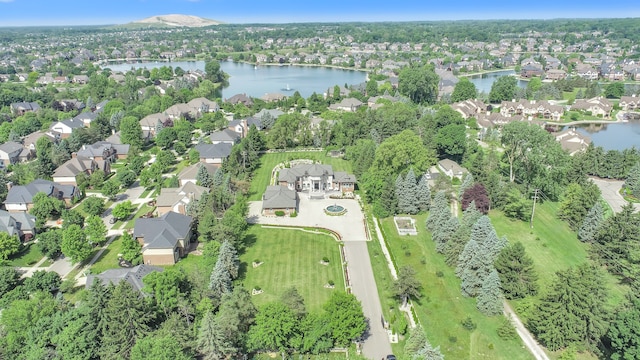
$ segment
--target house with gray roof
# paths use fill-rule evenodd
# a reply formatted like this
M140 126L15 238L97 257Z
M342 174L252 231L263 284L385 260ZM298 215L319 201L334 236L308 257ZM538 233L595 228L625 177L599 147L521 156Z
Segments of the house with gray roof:
M39 130L28 135L23 138L22 141L24 148L25 148L35 153L36 149L36 143L39 138L47 136L52 142L56 143L56 138L53 134L43 131Z
M42 179L37 179L26 185L11 186L4 201L5 209L10 212L24 211L29 211L33 205L33 198L37 193L42 192L49 196L65 201L67 206L71 205L72 201L80 196L79 192L75 186L71 185L65 185Z
M140 218L136 219L133 233L133 237L141 244L144 264L151 265L171 265L176 263L180 257L185 256L191 242L193 219L189 216L184 215L171 211L157 218Z
M260 119L266 114L268 114L274 118L275 119L284 114L284 112L278 109L263 109L254 115L255 118Z
M284 214L289 215L297 211L299 199L297 192L285 186L277 185L268 186L262 197L262 211L263 215L272 216L276 215L276 211L282 211Z
M20 156L25 149L22 145L16 142L8 141L0 145L0 169L2 169L9 165L15 164L20 161Z
M156 200L156 207L157 215L161 216L171 211L184 215L187 213L187 206L194 201L200 200L201 196L205 193L209 193L210 189L206 187L200 186L192 182L187 182L179 188L162 188Z
M220 164L231 154L231 149L233 145L229 143L207 144L202 143L195 146L195 148L199 153L200 157L200 161L210 164Z
M89 290L95 281L101 281L104 285L113 284L117 284L123 281L128 282L136 291L140 292L144 286L143 279L144 277L153 272L162 272L164 269L160 267L142 264L131 268L126 268L110 269L96 275L89 274L87 277L85 288Z
M158 123L163 124L168 120L169 120L169 116L165 114L160 113L151 114L146 116L139 121L143 134L146 132L152 136L156 136L156 128Z
M71 134L74 129L81 128L85 127L84 122L81 120L68 119L53 123L49 128L52 133L58 138L68 138Z
M331 104L329 107L330 110L340 110L348 112L354 112L364 104L359 100L355 98L346 98L339 102L340 103Z
M241 103L248 107L252 106L253 104L253 100L245 94L236 94L225 100L225 102L227 102L231 104L236 104Z
M99 113L91 112L82 112L72 119L77 120L83 122L84 126L86 127L90 127L91 123L97 118L98 114Z
M291 190L300 191L320 192L325 191L353 192L355 187L356 180L354 175L343 172L334 172L331 165L315 164L299 164L279 171L278 180L279 185L287 187Z
M211 133L209 137L212 143L212 144L227 143L233 145L240 141L240 134L232 130L228 129L225 129Z
M211 113L216 112L220 110L220 108L217 102L208 99L203 97L199 97L191 100L187 104L198 117L205 113Z
M21 116L25 114L27 112L37 112L41 108L39 104L35 102L18 102L16 103L12 103L10 104L10 108L12 115L17 116Z
M211 164L203 162L199 162L184 168L178 175L180 186L184 186L187 183L191 183L196 184L197 180L196 181L197 174L200 168L201 167L205 167L212 178L219 167L219 164Z
M110 165L108 161L97 161L89 158L81 157L73 157L58 167L54 172L52 176L54 182L67 185L77 185L76 177L81 173L84 173L90 175L98 170L103 170L106 174L110 173Z
M451 178L455 177L461 180L465 174L469 172L456 162L452 160L448 159L444 159L439 161L438 162L438 168L447 176Z
M32 237L33 237L36 231L36 217L25 212L11 212L0 210L0 231L8 234L11 236L16 236L22 240L27 241Z
M119 159L126 159L130 149L130 144L114 144L107 141L99 141L90 145L83 145L81 149L77 153L77 157L89 158L98 161L108 161L112 163Z

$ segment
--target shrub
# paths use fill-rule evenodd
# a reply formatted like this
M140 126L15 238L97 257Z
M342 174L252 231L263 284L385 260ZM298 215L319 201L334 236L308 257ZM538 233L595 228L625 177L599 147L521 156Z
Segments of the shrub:
M473 321L471 317L469 316L463 321L461 323L464 328L470 331L471 331L475 330L477 326Z
M504 317L506 318L503 318L501 324L496 330L497 333L499 337L505 340L508 340L515 339L517 334L515 329L509 318Z
M444 275L445 274L441 271L437 271L436 274L437 277L443 277Z
M257 264L261 263L260 262L260 260L258 259L254 259L253 262Z
M261 289L261 287L259 286L254 286L254 288L253 289L257 291L260 291Z
M399 317L394 325L394 328L395 332L401 335L405 335L407 333L408 327L408 323L406 317L403 315Z
M328 256L327 258L326 256L322 258L322 261L326 263L330 262L329 261Z
M283 217L285 214L285 212L281 210L277 210L276 212L275 210L275 215L279 217Z
M330 286L334 286L335 284L333 280L328 280L328 285Z
M298 212L294 211L290 214L290 217L294 218L297 217L297 213Z

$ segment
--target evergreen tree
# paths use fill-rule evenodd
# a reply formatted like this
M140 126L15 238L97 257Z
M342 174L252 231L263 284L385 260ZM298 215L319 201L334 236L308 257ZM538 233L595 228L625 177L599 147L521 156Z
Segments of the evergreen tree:
M448 203L444 192L440 191L435 196L432 202L430 207L429 214L426 221L426 226L428 230L433 231L436 227L441 225L448 220L451 215Z
M404 307L407 303L410 297L418 299L421 295L420 291L421 287L420 281L416 278L416 273L414 269L410 266L403 266L399 271L397 280L395 280L394 285L394 291L397 296L402 299Z
M443 252L445 256L445 260L448 265L452 267L458 265L458 259L464 248L471 236L471 229L472 227L482 215L475 207L475 203L473 201L463 213L458 227L454 234L450 237L449 241L445 244Z
M395 182L395 196L397 200L397 209L398 213L406 213L408 197L404 195L406 195L405 182L402 175L399 174Z
M452 239L454 235L460 226L459 221L456 217L451 215L447 221L441 226L432 232L432 236L433 240L436 244L436 250L440 253L444 253L447 247L448 242Z
M212 177L205 166L200 166L197 172L196 177L196 181L197 185L209 188L213 183L213 179Z
M412 167L410 169L406 176L405 176L403 189L404 191L402 196L406 198L402 201L405 203L406 208L402 211L408 214L414 214L418 213L417 201L417 182L415 174Z
M538 291L537 276L534 267L533 260L526 253L524 247L520 241L508 246L503 249L495 262L495 267L499 275L505 297L508 299L520 299L532 295L536 295Z
M237 252L235 248L231 242L225 240L222 244L220 248L217 262L222 262L223 266L228 272L232 280L238 278L239 267L240 263Z
M212 295L214 299L220 300L223 295L232 291L232 280L231 275L229 271L226 267L225 262L218 260L215 265L210 277L209 289L212 291Z
M158 120L155 127L155 134L156 134L160 133L163 128L164 128L163 123L159 120Z
M444 360L444 355L440 351L440 347L433 348L431 344L427 340L423 347L416 353L412 356L412 360Z
M221 169L217 169L213 177L213 185L217 187L222 185L225 180L225 173Z
M633 196L640 199L640 162L637 162L630 170L624 184L626 188L630 191Z
M485 279L477 298L477 308L484 314L488 316L493 316L501 314L503 310L503 296L501 290L501 284L499 276L496 270L494 268Z
M617 310L614 315L608 330L607 337L611 345L610 347L613 352L611 359L615 360L634 359L640 358L640 342L637 340L640 339L640 300L634 295L630 295L630 299Z
M208 311L202 320L199 328L197 340L197 345L199 352L203 355L203 359L208 360L215 360L224 358L228 351L228 343L220 326L213 312Z
M581 241L585 242L589 242L593 241L604 219L604 211L600 202L598 200L587 214L583 221L582 225L578 232L578 237Z
M458 265L456 268L456 275L460 277L462 281L461 286L463 296L476 297L480 291L486 277L493 268L485 249L477 242L472 238L465 247L459 258Z
M474 184L474 179L472 174L471 173L467 173L464 177L464 178L458 190L458 198L462 200L462 196L467 189L471 188Z
M421 176L420 180L418 182L416 192L416 206L420 212L424 212L428 210L431 202L431 194L429 186L428 181L425 176Z
M419 325L412 329L411 330L409 336L405 342L404 351L407 356L412 356L418 353L424 346L427 342L426 336L424 331L420 325Z

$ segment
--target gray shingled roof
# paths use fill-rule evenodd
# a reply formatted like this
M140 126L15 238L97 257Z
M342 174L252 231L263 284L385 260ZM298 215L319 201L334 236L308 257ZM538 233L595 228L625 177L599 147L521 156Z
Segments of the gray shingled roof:
M107 270L97 275L87 275L85 288L89 289L97 278L99 280L106 285L109 283L117 284L121 281L126 281L130 283L135 290L140 291L144 287L143 278L147 275L153 272L161 272L165 269L159 267L141 264L132 268L123 268Z
M234 131L233 131L229 129L224 129L222 130L211 133L210 138L212 142L235 142L239 141L240 137L240 135Z
M69 160L57 168L53 174L53 177L64 177L75 176L87 170L91 170L94 160L87 158L81 157L77 157Z
M200 167L205 166L209 174L213 176L218 169L218 165L200 162L189 166L185 168L177 175L180 180L191 180L195 179L198 171Z
M273 186L268 186L263 196L263 200L262 209L277 209L288 208L293 209L297 208L298 197L297 192L284 186L277 185Z
M22 151L23 147L22 145L16 142L10 141L8 141L0 145L0 151L2 151L8 154L11 154L20 151Z
M210 159L214 159L219 158L224 159L228 157L231 152L232 144L226 143L220 143L216 144L200 144L196 145L195 149L199 152L201 158Z
M145 248L173 248L179 239L185 239L191 230L192 217L170 211L158 218L140 218L135 221L134 232L133 234L135 238L143 237Z
M329 175L333 175L333 170L331 165L315 164L300 164L288 169L284 169L280 170L278 181L286 181L290 183L295 182L296 178L306 176L304 175L313 176L321 176L324 174Z
M38 179L26 185L22 186L14 186L9 189L5 202L5 204L10 204L31 203L34 196L39 192L43 192L50 196L51 196L55 190L61 193L62 198L72 198L75 194L75 187L72 185L63 185L42 179Z
M20 235L20 232L29 231L33 231L35 227L35 223L36 219L35 216L22 212L8 212L0 209L0 232L4 232L10 235Z

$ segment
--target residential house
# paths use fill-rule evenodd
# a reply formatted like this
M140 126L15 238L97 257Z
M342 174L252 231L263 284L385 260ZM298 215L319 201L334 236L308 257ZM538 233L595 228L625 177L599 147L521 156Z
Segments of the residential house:
M156 134L156 129L159 123L162 124L169 120L169 116L165 114L158 113L154 113L146 116L139 121L141 128L143 132L143 138L145 133L150 135L153 138Z
M199 97L191 100L187 104L188 107L192 109L192 110L196 115L196 117L200 117L203 113L211 113L216 112L220 110L220 108L217 102L208 99L203 97Z
M288 216L297 211L299 200L297 192L285 186L277 185L268 186L262 197L262 214L268 216L274 216L277 211L281 211Z
M11 212L0 210L0 232L6 233L12 236L16 236L23 241L28 241L36 234L36 217L25 212Z
M619 103L620 108L625 111L635 111L640 110L640 97L634 94L631 96L622 96Z
M256 113L253 117L257 120L261 120L264 115L268 114L275 119L284 114L284 112L278 109L263 109L259 111L261 112ZM261 126L255 126L259 129L261 129Z
M438 168L447 176L451 178L455 177L461 180L465 174L469 172L456 162L452 160L448 159L444 159L439 161L438 162Z
M106 174L110 173L110 165L108 161L103 161L99 164L93 159L81 157L74 157L61 165L54 171L52 176L55 183L56 182L65 185L77 185L76 177L81 173L84 173L90 175L99 169L104 171Z
M130 149L130 144L115 144L105 141L99 141L90 145L83 145L81 149L77 153L77 157L82 158L87 158L92 159L98 162L103 161L108 161L112 164L119 159L126 159Z
M98 117L98 113L94 112L81 112L81 113L74 117L73 120L77 120L82 122L84 126L85 127L90 127L91 123Z
M65 99L61 100L53 101L55 102L51 106L56 110L67 112L69 111L76 110L82 111L86 106L84 103L76 99Z
M144 264L151 265L171 265L176 263L178 259L186 255L186 253L191 243L193 219L189 216L170 211L159 217L155 218L140 218L136 219L134 227L133 236L141 245Z
M195 114L195 110L187 104L183 103L179 103L171 106L163 112L169 119L174 120L185 118L193 118Z
M56 142L56 138L53 134L43 131L39 130L30 134L26 136L22 139L23 147L27 149L31 152L35 153L36 149L36 143L38 139L45 136L49 138L52 142Z
M579 152L585 151L588 147L591 142L590 138L576 131L575 128L570 128L555 134L556 141L560 142L562 148L568 152L572 156Z
M52 197L62 200L69 206L72 204L73 200L80 197L79 192L75 186L71 185L65 185L42 179L37 179L26 185L11 186L8 191L7 196L4 202L5 208L8 212L29 211L33 205L33 198L37 193L42 192Z
M261 99L266 102L273 102L285 100L287 97L286 95L279 93L264 93L266 94L262 96Z
M190 183L196 184L197 180L196 181L197 174L200 168L201 167L205 167L212 178L219 167L219 165L211 164L203 162L199 162L189 166L183 169L178 175L179 182L180 186L184 186L185 184Z
M85 287L86 289L90 289L93 284L97 281L99 281L104 285L114 284L115 285L123 281L128 282L136 292L142 292L143 286L144 288L143 278L151 273L164 271L164 268L142 264L129 268L124 268L110 269L96 275L91 274L87 275Z
M340 110L350 112L356 112L363 104L361 101L355 98L346 98L339 102L340 103L331 104L329 107L330 110Z
M511 122L516 121L523 121L525 120L524 116L520 115L514 115L506 116L500 113L488 112L486 113L481 113L476 116L477 124L482 130L486 130L490 128L501 127Z
M381 106L384 102L388 101L392 103L396 103L399 99L386 93L385 94L378 96L373 96L368 98L367 103L368 107L373 108L377 108Z
M233 145L240 141L241 134L240 134L233 130L227 129L222 130L211 133L209 137L212 144L227 143Z
M10 108L12 115L17 116L21 116L25 114L27 112L35 112L39 111L41 107L40 107L38 103L34 102L18 102L16 103L12 103L10 104Z
M559 69L551 69L547 71L545 75L545 79L550 80L560 80L564 79L568 76L567 75L566 71Z
M559 121L564 113L564 107L559 105L554 105L545 100L541 101L537 101L533 100L529 101L524 99L519 101L504 101L501 103L500 112L503 116L521 115L527 117L534 118L536 117L555 121Z
M234 105L241 103L248 107L252 106L254 104L253 103L252 99L245 94L236 94L229 98L224 101Z
M6 166L14 164L20 161L20 156L25 149L22 145L16 142L8 141L0 145L0 169L6 168Z
M576 74L580 77L589 80L597 80L599 76L599 75L598 71L591 66L586 64L576 65Z
M298 165L280 170L278 177L278 181L279 185L287 187L292 190L299 191L338 191L347 193L354 191L356 179L354 175L343 172L334 172L331 165L315 164L298 164Z
M608 99L601 97L595 97L595 98L584 100L586 99L578 99L571 105L570 109L579 111L584 112L590 112L594 116L606 118L610 118L613 109L613 105Z
M542 77L544 74L544 70L541 65L531 63L533 64L528 64L521 67L521 70L520 74L522 78Z
M157 215L161 216L168 212L172 211L184 215L187 213L187 206L195 200L195 201L199 200L204 193L209 193L209 188L197 185L191 182L187 182L179 188L162 188L156 200L156 207Z
M485 113L487 110L487 106L481 101L474 99L470 99L464 101L455 103L451 105L452 108L460 113L465 120L472 117L477 117L478 114Z
M72 82L76 84L87 84L89 81L89 77L86 75L74 75L72 78Z
M227 128L228 129L240 135L243 139L247 134L252 124L259 130L263 129L261 117L257 117L257 113L256 116L252 116L244 119L238 119L230 121ZM268 113L260 111L264 114ZM275 111L274 114L278 114Z
M84 122L80 120L68 119L67 120L59 121L52 124L49 129L57 138L64 139L69 137L74 129L80 128L84 127Z
M221 164L229 156L231 152L232 144L227 143L209 144L203 144L195 145L195 149L199 152L200 157L200 161L211 164Z

